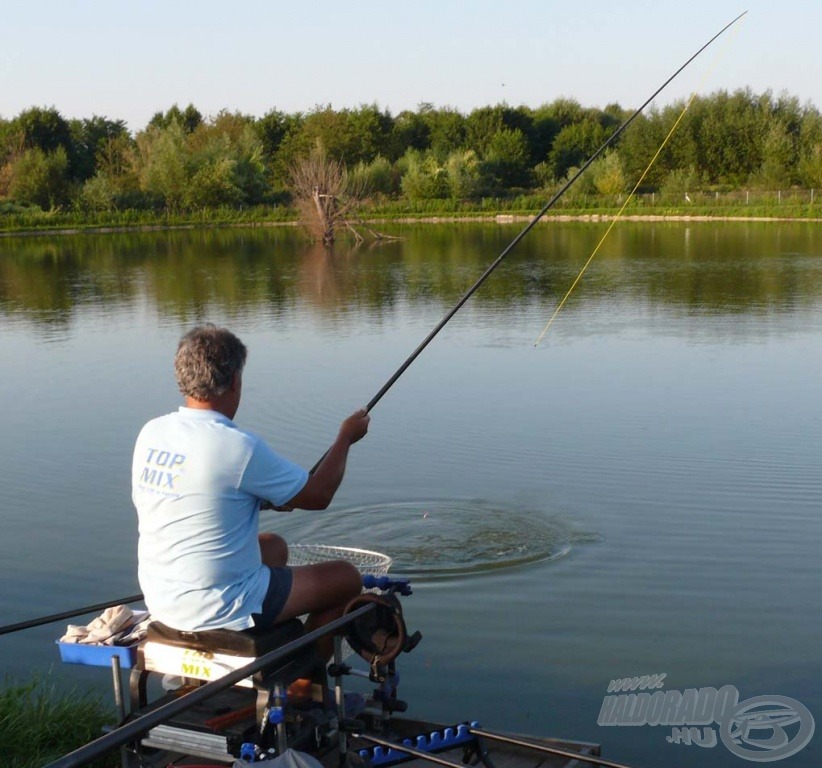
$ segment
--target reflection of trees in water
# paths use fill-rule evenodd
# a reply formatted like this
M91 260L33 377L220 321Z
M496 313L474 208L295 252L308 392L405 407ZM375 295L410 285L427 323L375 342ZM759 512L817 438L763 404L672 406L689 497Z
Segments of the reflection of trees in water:
M516 227L468 224L402 226L403 239L370 247L326 249L311 247L292 229L195 230L63 237L8 238L0 241L0 311L43 326L63 326L86 305L100 315L146 303L165 316L189 322L204 318L214 310L233 318L261 310L280 315L302 302L331 317L364 310L376 316L393 311L398 304L450 306L466 291L517 232ZM822 232L813 224L619 223L574 294L574 309L584 311L586 301L624 297L654 307L715 314L784 311L815 303L822 293ZM603 233L605 224L549 223L534 229L471 300L480 307L506 306L517 301L552 308L571 283Z
M341 283L352 259L357 257L352 250L331 249L324 246L315 244L299 254L298 269L300 289L303 297L314 305L323 308L337 308L346 303L344 287Z
M340 314L364 309L373 314L378 314L391 309L403 292L406 281L400 247L397 241L362 244L357 246L344 248L337 246L333 249L312 246L297 253L299 280L297 290L300 298L326 314Z

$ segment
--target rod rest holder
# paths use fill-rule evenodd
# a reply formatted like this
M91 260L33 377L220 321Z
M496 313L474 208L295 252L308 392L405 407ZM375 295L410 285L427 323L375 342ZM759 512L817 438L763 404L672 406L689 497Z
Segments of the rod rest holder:
M332 663L328 665L327 670L329 677L334 677L350 675L352 671L352 667L350 665L343 663L338 664L336 663Z
M422 633L418 630L408 637L404 646L403 651L407 653L411 652L419 643L422 639Z
M363 586L366 590L377 589L399 594L403 596L408 596L412 594L410 584L410 580L406 579L393 578L386 576L379 576L370 574L366 574L362 576Z

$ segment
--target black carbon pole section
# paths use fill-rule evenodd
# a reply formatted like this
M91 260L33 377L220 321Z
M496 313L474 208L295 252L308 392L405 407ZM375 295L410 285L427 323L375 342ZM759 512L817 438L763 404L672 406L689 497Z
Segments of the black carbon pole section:
M30 620L0 627L0 635L7 634L26 629L90 613L119 605L143 601L143 594L138 594L115 600L83 607L79 609L75 609Z
M594 756L584 755L574 751L551 747L532 741L482 729L472 727L468 730L474 735L495 741L531 749L568 758L606 768L633 768L623 763L619 763Z

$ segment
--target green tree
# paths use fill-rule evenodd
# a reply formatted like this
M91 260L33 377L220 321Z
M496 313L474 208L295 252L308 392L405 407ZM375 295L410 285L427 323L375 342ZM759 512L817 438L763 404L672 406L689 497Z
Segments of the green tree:
M804 149L799 161L798 168L800 183L807 187L814 189L818 189L822 188L822 143L818 143L810 147Z
M556 136L560 129L560 123L553 110L549 105L543 105L532 112L532 124L529 139L532 155L532 162L537 163L544 162L547 158Z
M590 118L585 118L582 122L570 124L560 130L550 151L548 159L552 166L554 175L559 178L566 175L570 168L579 166L592 155L597 148L607 139L607 131L601 124Z
M587 172L581 175L576 183L567 190L564 199L567 201L573 201L578 202L589 196L597 194L597 191L594 185L594 178L591 173ZM567 171L565 176L557 184L564 185L578 172L579 168L575 166L571 166Z
M530 154L526 138L521 130L503 128L492 135L487 144L482 164L483 174L492 186L498 189L505 189L513 187L523 187L529 184L531 180L529 165Z
M522 108L516 110L503 103L492 107L484 107L473 110L467 117L465 121L466 146L476 151L478 155L483 156L487 154L491 143L499 133L506 130L511 131L519 131L525 138L529 135L533 126L533 118L530 112Z
M770 95L757 96L748 89L729 94L723 90L704 100L700 100L700 109L697 169L706 175L710 183L724 182L737 185L745 182L752 172L761 167L763 159L763 142L767 129L768 116L771 110Z
M111 211L117 209L117 198L118 194L117 187L107 175L98 173L83 184L75 202L79 209L85 211Z
M335 111L329 106L318 106L303 117L299 123L290 127L280 143L277 153L276 162L282 168L291 169L299 158L308 156L319 143L324 148L324 152L333 160L341 160L345 158L349 140L347 120L343 113Z
M95 115L88 119L74 119L69 122L73 156L71 160L73 175L76 180L83 181L93 176L96 170L96 161L98 154L107 142L118 137L129 135L125 122L121 120L113 120Z
M164 206L174 210L182 208L186 200L188 183L192 175L190 152L186 142L186 132L179 122L173 121L165 128L151 126L145 131L137 135L136 140L137 155L136 162L141 189L146 192Z
M428 127L430 140L429 147L437 156L444 159L452 152L465 146L466 136L465 117L458 111L448 107L438 110L427 104L422 104L420 108L420 113Z
M14 163L9 190L10 197L19 202L31 203L46 209L65 204L68 199L68 154L62 145L52 151L47 152L38 147L26 149Z
M799 149L799 157L797 167L799 182L806 187L815 188L822 187L822 117L814 107L808 107L803 116L800 130Z
M100 146L95 159L96 171L94 176L84 182L77 198L77 205L83 210L115 210L125 208L140 208L146 203L140 190L135 143L127 133L122 133L111 138L105 139Z
M185 192L184 199L185 206L189 208L216 207L227 205L235 205L243 201L244 196L243 192L236 183L236 178L235 174L236 162L228 156L211 158L199 166L188 181Z
M13 127L22 134L24 142L26 148L38 148L46 152L52 152L62 146L68 156L72 151L72 138L69 124L54 107L48 108L33 107L22 112L12 121Z
M188 205L196 207L207 205L257 204L263 200L267 191L267 170L262 142L254 127L252 118L236 113L222 111L209 123L203 124L187 138L187 143L190 151L191 185L186 197Z
M429 123L421 113L406 110L400 113L395 117L390 142L390 151L389 158L395 160L402 156L408 149L419 150L429 149L431 128Z
M575 123L581 122L586 116L586 110L581 106L577 100L570 98L558 98L552 102L541 107L540 112L543 118L551 118L557 125L558 131Z
M684 199L688 193L699 189L706 184L705 178L701 177L696 167L691 166L688 168L679 168L669 171L660 188L661 193L677 201Z
M774 122L769 127L762 146L762 163L758 172L755 176L758 183L767 188L777 189L791 184L792 170L796 169L794 144L786 126L780 122Z
M614 151L606 151L606 153L595 161L589 169L592 177L594 187L599 194L609 196L618 195L626 191L627 184L618 153Z
M449 196L455 199L469 199L474 197L479 193L481 185L481 170L479 160L475 151L471 149L467 150L457 150L449 155L444 166L446 174Z
M190 103L184 110L180 110L177 104L175 104L164 113L160 111L154 114L149 122L148 127L154 127L163 129L168 128L174 123L179 124L186 133L191 133L203 123L203 115Z
M267 173L262 143L250 117L224 111L207 123L201 123L194 131L188 132L178 120L171 120L166 128L152 126L137 136L135 165L141 189L169 209L191 208L261 202L267 191Z
M346 159L349 163L362 161L367 163L382 155L386 155L390 149L393 129L393 119L387 111L379 109L376 104L361 106L357 109L345 112L348 132L351 137L349 145L346 149Z
M656 109L651 109L647 115L640 115L620 137L618 145L622 166L626 177L636 183L661 145L666 135L659 113ZM660 157L650 169L645 177L640 191L658 189L670 171L670 166L665 157Z
M302 117L299 113L290 115L275 109L270 111L254 123L254 128L262 144L264 154L269 163L273 160L283 140L289 132L293 132L298 129L302 121Z

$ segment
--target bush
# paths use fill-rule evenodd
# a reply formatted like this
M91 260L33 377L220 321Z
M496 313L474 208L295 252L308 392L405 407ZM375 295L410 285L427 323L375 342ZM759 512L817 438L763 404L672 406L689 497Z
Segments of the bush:
M406 156L407 167L402 177L401 186L403 194L410 200L447 199L450 195L447 173L432 153L423 153L415 151L409 151Z
M387 196L397 194L400 186L399 179L399 173L395 171L387 158L380 156L369 163L361 162L356 164L350 173L355 187L363 190L366 195L374 194Z
M64 148L60 145L55 151L46 152L39 148L26 149L14 164L9 191L10 197L21 202L33 203L44 208L51 208L66 202L68 194L68 157Z

